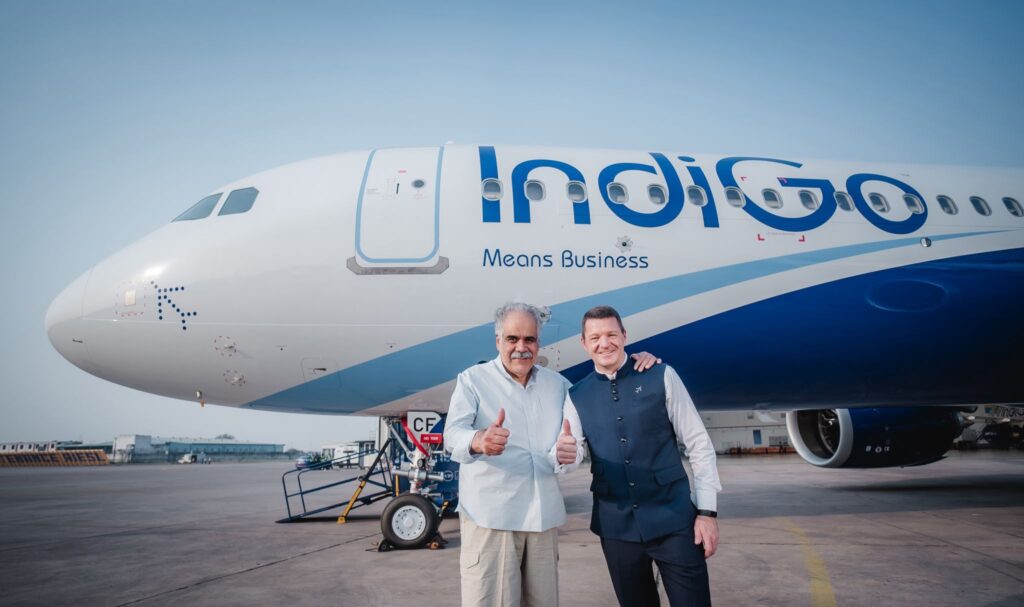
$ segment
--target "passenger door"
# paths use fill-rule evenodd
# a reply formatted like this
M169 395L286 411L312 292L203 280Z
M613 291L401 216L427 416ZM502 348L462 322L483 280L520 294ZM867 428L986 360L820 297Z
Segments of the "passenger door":
M412 273L433 274L443 272L448 266L447 259L439 256L439 229L440 179L444 148L432 148L378 149L370 153L359 193L356 212L356 256L348 260L348 267L357 274L408 274Z

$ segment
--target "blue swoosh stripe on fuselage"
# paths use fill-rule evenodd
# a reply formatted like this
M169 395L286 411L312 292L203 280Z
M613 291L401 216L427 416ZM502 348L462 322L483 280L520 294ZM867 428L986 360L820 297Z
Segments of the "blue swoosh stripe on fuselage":
M364 362L249 403L242 406L258 409L331 413L353 413L399 399L450 380L471 364L494 357L493 325L489 322ZM597 305L612 305L625 317L692 296L778 273L851 257L908 246L920 246L920 236L837 247L741 263L688 273L578 298L550 307L554 324L575 327L585 311ZM934 236L930 237L933 242L994 233L988 231Z
M1024 363L1024 317L1018 303L1024 300L1024 247L929 261L870 272L784 293L678 326L629 345L629 350L654 352L677 370L700 410L728 410L992 404L1024 403L1024 384L1019 380ZM590 360L561 371L571 381L576 381L594 370Z

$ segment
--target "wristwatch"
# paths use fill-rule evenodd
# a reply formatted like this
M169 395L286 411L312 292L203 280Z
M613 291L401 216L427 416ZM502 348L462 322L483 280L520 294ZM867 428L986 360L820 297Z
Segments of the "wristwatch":
M697 515L701 516L705 516L713 518L717 518L717 511L704 509L697 509Z

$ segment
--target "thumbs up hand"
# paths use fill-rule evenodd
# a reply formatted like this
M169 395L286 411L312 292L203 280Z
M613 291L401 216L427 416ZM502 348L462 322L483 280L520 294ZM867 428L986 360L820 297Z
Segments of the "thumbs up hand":
M505 450L510 432L502 427L505 419L505 411L501 407L494 422L484 430L477 431L472 442L471 450L476 453L483 453L484 455L493 456L500 455Z
M577 442L571 431L571 427L570 423L567 419L563 419L563 424L562 431L556 443L556 458L559 464L571 464L575 463L577 455Z

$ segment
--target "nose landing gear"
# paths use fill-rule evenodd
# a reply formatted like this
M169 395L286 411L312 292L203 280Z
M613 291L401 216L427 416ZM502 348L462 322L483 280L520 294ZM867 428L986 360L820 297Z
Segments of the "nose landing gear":
M448 542L437 532L441 517L433 502L422 495L407 493L392 500L384 510L381 520L381 526L384 539L378 546L378 551L385 551L394 548L405 549L418 548L426 546L432 549L440 548Z
M369 455L368 451L320 463L301 470L290 470L281 477L288 517L278 522L294 522L342 507L337 523L345 523L351 511L357 508L390 499L381 516L381 531L384 537L376 546L377 551L421 548L440 549L448 543L439 532L440 521L446 512L457 504L457 466L444 455L441 437L442 422L431 424L433 431L417 435L412 432L404 419L383 418L381 422L384 436L390 435L376 454L370 467L360 475L311 487L303 485L302 475L309 471L342 467ZM319 507L307 503L307 495L357 482L355 490L347 500ZM443 416L433 415L443 421Z
M442 472L434 471L439 458L443 456L443 448L435 449L435 445L419 441L403 419L402 419L399 423L414 448L408 448L393 424L389 424L393 442L404 450L410 467L393 471L394 476L407 478L409 482L409 491L393 499L385 508L381 518L382 541L377 546L378 551L427 547L431 549L441 549L447 542L438 531L441 518L451 502L444 500L439 507L433 498L445 499L437 487L439 483L451 482L455 475L449 470Z

